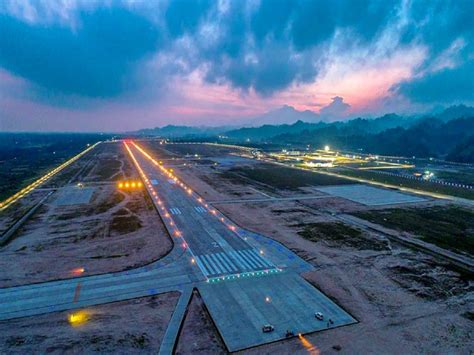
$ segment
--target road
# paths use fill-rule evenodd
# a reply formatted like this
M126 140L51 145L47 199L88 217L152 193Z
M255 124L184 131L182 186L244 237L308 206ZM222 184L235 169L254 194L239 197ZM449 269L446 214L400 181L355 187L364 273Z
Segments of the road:
M314 268L278 242L239 227L198 195L168 168L160 165L151 155L134 142L128 141L125 145L163 222L175 242L171 252L162 259L144 267L121 272L0 289L0 320L86 307L178 290L182 295L168 328L159 353L171 353L185 312L183 310L192 289L197 288L229 351L236 351L283 339L287 330L304 334L355 323L355 319L301 277L300 273L310 271ZM315 319L314 312L323 312L327 318L334 320L332 324ZM272 324L276 330L270 333L262 333L263 324Z
M74 156L62 164L52 170L46 174L39 178L29 185L16 193L5 200L0 202L0 211L4 210L33 191L45 182L64 169L68 166L76 161L93 149L102 142L98 142L90 146L78 154Z

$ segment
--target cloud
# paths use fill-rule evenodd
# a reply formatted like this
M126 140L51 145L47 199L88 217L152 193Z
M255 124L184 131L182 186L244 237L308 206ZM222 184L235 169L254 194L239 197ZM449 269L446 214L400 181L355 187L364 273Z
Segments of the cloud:
M174 0L169 3L165 13L165 19L168 31L173 38L179 37L186 33L191 33L196 31L201 20L209 10L214 1L210 0Z
M0 88L8 97L77 110L100 112L100 106L120 103L128 106L131 113L148 105L161 106L154 112L199 112L215 112L214 117L220 117L219 112L241 112L243 106L249 105L252 112L288 104L300 109L313 108L314 102L330 103L322 112L337 117L369 112L412 108L463 100L472 100L472 72L474 26L472 12L473 0L446 0L420 1L398 0L383 1L377 0L253 0L243 1L215 0L112 1L84 0L53 1L32 0L5 0L0 3L0 70L23 81L21 86L8 81ZM198 73L199 80L193 82L192 77ZM216 93L209 98L210 87ZM351 103L350 108L343 98Z
M84 11L79 14L80 21L77 29L57 25L45 26L27 23L7 15L0 15L0 66L16 75L27 79L41 87L54 93L73 94L89 97L108 97L118 95L127 89L133 80L132 76L136 63L157 50L159 43L159 32L143 17L122 8L101 8L88 12Z
M471 60L455 68L445 68L441 70L427 74L421 77L408 81L403 82L392 89L394 91L407 97L415 102L424 103L443 103L474 102L474 60Z
M344 114L348 111L351 106L350 104L344 102L344 98L337 96L332 98L332 102L326 106L322 107L319 112L322 117L334 119L335 118L340 118L344 116Z

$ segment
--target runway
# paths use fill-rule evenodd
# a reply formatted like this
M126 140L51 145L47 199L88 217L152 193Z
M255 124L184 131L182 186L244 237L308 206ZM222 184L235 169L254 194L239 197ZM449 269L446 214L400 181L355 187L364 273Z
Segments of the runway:
M315 270L313 266L276 241L238 226L205 201L183 182L168 168L161 166L153 157L134 142L125 142L127 149L159 214L174 242L173 250L165 257L146 266L126 271L0 289L0 320L4 320L86 307L178 290L182 295L168 328L159 353L171 353L183 318L186 313L184 309L192 289L198 289L229 351L236 351L283 339L287 330L304 334L356 323L353 317L302 278L299 273ZM324 312L326 318L333 320L331 324L317 320L314 316L314 312ZM260 328L265 324L272 324L275 328L274 332L264 334Z

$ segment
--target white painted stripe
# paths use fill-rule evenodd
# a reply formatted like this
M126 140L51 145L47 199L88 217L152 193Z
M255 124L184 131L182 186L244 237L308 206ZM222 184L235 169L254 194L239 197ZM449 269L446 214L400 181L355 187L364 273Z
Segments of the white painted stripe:
M178 208L170 208L170 212L174 215L178 215L182 213L181 212Z
M257 267L261 267L265 265L263 264L256 258L255 257L249 250L242 251L247 255L248 259L249 260L253 261L257 266Z
M236 260L240 261L243 266L244 271L246 269L251 270L252 268L252 266L243 259L237 252L233 251L231 253L234 257Z
M218 258L221 263L221 264L226 271L227 272L231 272L232 270L228 264L227 266L227 264L223 258L222 259L221 253L217 253L213 255L217 258Z
M206 277L207 276L211 273L209 271L201 261L199 257L196 257L196 261L199 267Z
M267 261L255 251L251 251L250 253L259 261L265 266L271 266L271 264Z
M231 269L235 271L239 269L234 265L234 264L227 254L225 253L221 253L220 255L224 260L231 268Z
M211 272L211 274L216 274L220 272L216 269L212 263L211 259L206 255L202 255L201 257L203 261Z
M245 267L239 259L232 253L234 252L229 252L228 255L229 259L231 259L234 264L239 269L245 270L246 269Z
M261 256L254 251L252 250L253 251L248 250L250 251L248 252L252 258L258 262L260 266L266 267L268 266L265 262Z
M239 255L250 265L251 265L252 269L253 269L258 267L255 262L254 263L251 259L250 260L246 254L245 255L241 249L239 252L238 250Z
M212 261L212 264L218 272L216 273L225 273L225 271L223 267L221 266L219 260L213 255L215 254L210 254L206 256L208 256L210 261Z

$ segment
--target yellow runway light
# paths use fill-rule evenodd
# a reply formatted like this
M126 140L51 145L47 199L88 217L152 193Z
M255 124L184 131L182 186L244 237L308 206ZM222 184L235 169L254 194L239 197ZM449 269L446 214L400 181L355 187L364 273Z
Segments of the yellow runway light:
M77 312L69 314L68 316L68 320L71 326L75 327L86 323L90 318L90 314L87 312L83 310Z

